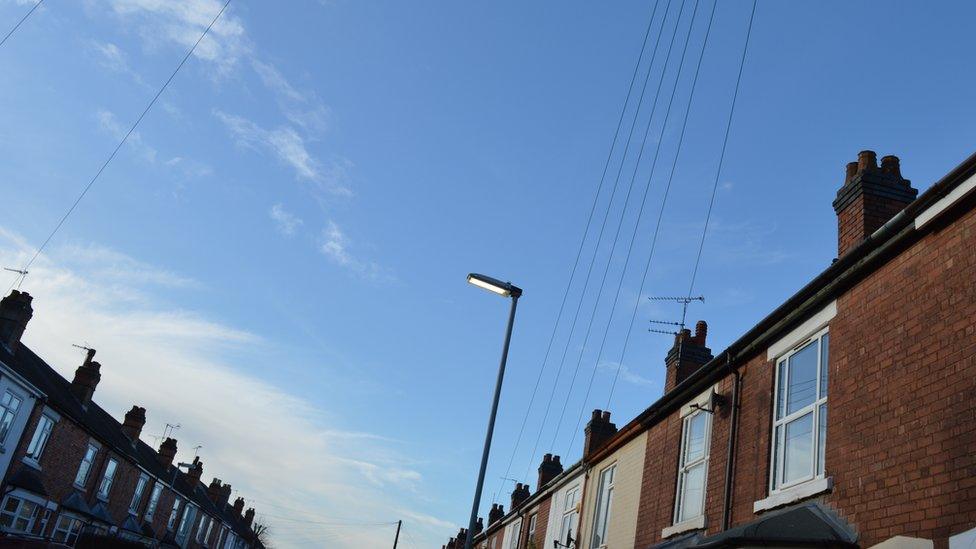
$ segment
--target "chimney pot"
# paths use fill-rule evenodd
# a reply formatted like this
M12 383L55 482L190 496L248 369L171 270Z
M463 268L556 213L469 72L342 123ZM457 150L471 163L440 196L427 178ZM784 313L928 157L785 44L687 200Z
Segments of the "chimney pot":
M247 527L250 528L253 522L255 511L253 508L248 508L244 515L244 522Z
M559 456L554 456L551 454L545 454L543 460L538 469L538 474L537 489L541 489L553 479L563 472L563 468L560 462Z
M488 523L489 527L493 524L505 516L504 507L500 504L492 504L492 507L489 513Z
M122 428L123 434L133 442L138 441L142 430L146 422L146 411L144 407L134 406L125 414Z
M893 155L887 155L881 159L881 171L898 178L901 178L900 169L900 162L898 157Z
M863 150L858 155L858 174L862 174L866 172L876 170L877 168L877 156L875 152L870 150Z
M484 529L484 525L483 518L478 516L477 520L473 534L475 536L479 535Z
M531 496L528 484L517 483L515 490L511 493L511 509L515 509L521 505L526 500Z
M849 184L853 178L857 175L858 171L858 162L849 162L846 168L845 185Z
M236 515L236 516L240 517L244 509L245 502L242 497L237 497L232 507Z
M22 292L14 290L0 301L0 342L12 353L16 353L27 325L33 315L32 298L27 292Z

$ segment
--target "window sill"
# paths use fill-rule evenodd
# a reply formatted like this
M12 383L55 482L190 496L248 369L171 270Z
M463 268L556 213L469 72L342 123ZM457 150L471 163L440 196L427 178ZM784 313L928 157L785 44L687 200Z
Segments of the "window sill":
M758 513L766 511L802 500L817 495L831 491L833 486L832 477L826 477L812 480L783 490L772 493L765 499L754 502L754 513Z
M24 456L21 461L25 464L39 471L42 471L42 468L39 462L29 457Z
M664 528L661 533L661 538L667 538L677 534L687 532L693 530L705 529L705 519L704 515L700 515L700 516L680 522L668 527Z

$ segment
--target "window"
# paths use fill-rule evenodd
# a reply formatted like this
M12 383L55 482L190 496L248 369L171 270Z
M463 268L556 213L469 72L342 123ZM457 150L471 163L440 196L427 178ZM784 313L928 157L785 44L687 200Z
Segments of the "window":
M70 515L62 514L59 518L53 534L53 541L65 543L66 545L73 546L78 537L83 524L82 520Z
M685 417L683 421L682 442L678 475L677 490L674 523L677 524L701 516L703 512L709 445L709 435L711 414L700 410Z
M4 442L21 404L22 399L14 395L11 391L7 390L0 401L0 445Z
M209 517L207 519L207 526L206 531L203 537L203 544L206 545L210 537L214 523L214 520Z
M152 490L150 498L145 514L145 520L151 520L158 505L158 502L163 488L162 483L156 482Z
M34 502L12 496L8 496L4 501L2 508L0 508L0 525L5 530L24 533L30 532L38 513L40 506Z
M196 536L196 541L201 544L206 538L204 534L205 529L209 529L210 519L209 515L204 517L202 517L197 529Z
M580 486L575 486L567 491L564 499L562 511L563 513L559 533L559 542L568 546L573 535L573 529L578 522L579 512L578 507L580 492Z
M28 448L26 457L35 462L39 461L52 431L53 430L54 420L48 416L42 414L39 420Z
M510 536L508 538L508 549L518 549L521 536L521 531L522 523L520 519L513 523L509 531Z
M142 474L139 478L133 494L129 509L130 514L137 514L145 488L148 483L149 479L148 475Z
M100 499L107 500L110 493L118 463L114 458L110 458L107 462L105 468L101 482L99 486L97 495Z
M824 457L827 416L826 402L827 390L829 334L823 330L807 342L780 358L777 364L772 453L771 487L774 491L792 486L824 475Z
M594 518L594 529L592 539L591 547L595 549L607 546L607 533L612 501L614 481L614 476L616 465L612 465L601 472L598 488L595 513Z
M535 543L534 541L537 524L537 513L530 516L527 530L526 541L526 547L530 549L535 547Z
M179 515L179 510L181 503L180 499L177 496L174 501L170 516L167 522L167 530L173 530L177 519Z
M181 544L185 541L188 535L195 518L196 512L196 508L188 504L184 506L183 514L176 537L178 543Z
M78 470L75 481L74 481L76 485L83 488L86 483L93 463L98 451L98 446L92 443L89 443Z

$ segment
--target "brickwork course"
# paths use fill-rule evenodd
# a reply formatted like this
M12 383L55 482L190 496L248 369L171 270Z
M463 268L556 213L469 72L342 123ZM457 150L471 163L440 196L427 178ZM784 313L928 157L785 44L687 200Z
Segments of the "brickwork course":
M679 334L671 351L661 361L667 383L665 395L621 428L609 427L608 411L596 410L587 431L601 434L584 445L585 496L577 547L593 548L598 472L619 460L625 447L646 433L643 465L618 467L615 484L640 484L639 502L612 500L610 525L631 523L613 515L626 514L637 522L632 536L607 537L636 548L667 547L819 546L842 547L955 547L976 537L976 348L976 155L969 158L920 195L902 175L899 158L862 151L848 166L833 205L838 222L838 260L726 349L713 354L706 346L707 325ZM825 346L826 428L823 472L785 488L772 485L778 361L824 333L830 336ZM685 416L706 407L710 423L702 513L692 521L674 524Z

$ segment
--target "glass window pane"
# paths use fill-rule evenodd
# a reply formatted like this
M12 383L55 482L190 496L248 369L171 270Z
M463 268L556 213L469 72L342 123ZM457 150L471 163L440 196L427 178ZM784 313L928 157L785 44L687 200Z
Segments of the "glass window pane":
M788 483L811 475L813 463L812 449L813 435L813 413L811 412L785 425L785 431L784 482Z
M682 494L680 504L680 513L678 518L679 522L697 517L701 514L704 494L705 468L705 463L700 463L685 472L682 487Z
M786 361L784 360L778 364L778 393L776 399L776 419L781 419L784 415L785 405L786 385L787 381L786 376Z
M820 388L819 397L822 398L826 397L827 391L829 366L829 333L823 335L821 339L821 365Z
M788 371L787 406L786 415L791 414L813 403L816 399L817 379L817 344L815 342L808 345L790 357L788 363Z
M704 456L705 446L706 417L704 413L699 412L693 416L688 420L688 428L686 434L688 438L686 448L686 453L684 463L690 463L702 458Z
M825 445L827 425L827 412L826 403L819 406L818 431L818 449L817 470L817 474L824 474L825 470Z

